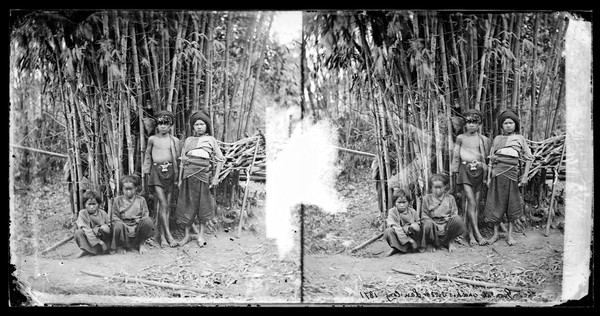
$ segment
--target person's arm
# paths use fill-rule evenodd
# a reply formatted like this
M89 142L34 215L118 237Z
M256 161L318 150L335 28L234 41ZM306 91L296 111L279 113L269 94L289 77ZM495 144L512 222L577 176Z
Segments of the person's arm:
M147 204L147 203L144 197L140 196L141 200L140 205L141 203L141 218L149 217L149 210Z
M217 186L219 182L219 176L224 163L225 159L217 142L215 138L213 138L213 142L214 158L216 161L216 166L212 181L210 188Z
M521 178L521 180L519 184L520 186L524 186L527 184L528 180L528 176L531 165L534 158L533 157L530 149L526 142L524 136L521 141L522 145L522 151L523 155L522 155L526 162L525 166L525 170Z
M450 208L449 213L449 217L452 217L458 215L458 210L455 198L451 195L448 194L449 202L449 206Z
M422 197L421 212L421 220L425 220L426 219L431 220L430 214L429 213L427 200L427 196L426 195Z
M463 138L463 134L461 134L457 136L454 146L451 165L451 169L452 173L454 173L458 172L458 169L460 161L460 150Z
M145 150L145 154L144 161L142 167L142 172L144 175L150 173L150 171L152 160L152 151L154 139L154 136L150 136Z
M100 226L93 227L90 219L88 214L86 210L81 210L78 215L78 218L76 222L77 227L83 231L90 245L93 246L99 244L100 239L98 238Z
M118 197L115 197L113 200L112 208L110 216L110 219L111 223L122 221L121 215L119 211L118 204Z
M493 165L496 161L497 157L495 155L496 148L497 142L497 138L494 138L488 157L488 167L486 183L487 187L490 187L492 174L493 166Z

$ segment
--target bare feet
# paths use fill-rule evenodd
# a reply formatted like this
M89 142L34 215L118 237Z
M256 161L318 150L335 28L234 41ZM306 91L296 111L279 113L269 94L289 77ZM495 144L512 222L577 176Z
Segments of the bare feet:
M434 252L436 251L436 247L435 247L432 245L427 245L427 251L430 252Z
M170 235L167 239L167 242L170 247L174 247L178 246L178 242L172 237ZM164 238L163 239L164 241Z
M482 238L484 237L480 235L476 238L477 240L479 245L482 246L486 245L489 242L484 238Z
M487 239L487 244L490 245L494 244L499 238L499 235L496 234L494 235L488 240Z
M447 247L448 251L448 252L452 252L457 249L456 248L456 247L453 242L449 242Z
M392 247L386 254L385 256L388 257L393 255L399 252L398 251L398 250Z
M188 235L185 235L183 239L182 239L178 242L178 246L182 246L188 243L190 239L189 233Z
M424 247L420 247L418 250L419 253L424 253L426 250L426 248Z
M126 249L122 247L118 247L117 249L117 253L120 254L124 254L126 253Z
M469 236L469 244L470 246L474 246L478 244L476 239L475 238L471 233Z
M76 258L80 258L87 255L89 253L87 252L88 251L82 250L74 257Z
M139 245L138 249L138 253L141 254L145 253L147 250L143 243Z
M516 244L516 242L513 237L509 235L507 238L507 244L510 246L512 246Z
M161 248L165 248L170 246L165 239L161 239L160 246Z

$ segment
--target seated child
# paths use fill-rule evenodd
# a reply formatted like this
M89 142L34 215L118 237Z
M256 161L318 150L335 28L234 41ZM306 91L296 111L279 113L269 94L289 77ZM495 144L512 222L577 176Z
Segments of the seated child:
M447 176L442 174L434 174L430 180L431 193L424 195L421 210L421 221L423 233L421 243L421 247L427 245L427 249L432 252L437 248L446 247L450 253L455 249L453 242L456 237L464 233L466 229L465 224L459 215L455 199L452 195L446 193L449 180Z
M100 195L94 191L88 190L83 195L83 202L85 209L80 210L76 222L77 229L74 234L75 241L81 251L76 257L78 258L90 254L94 255L104 253L108 250L108 245L110 241L111 234L109 217L104 210L99 209L102 200Z
M385 256L390 256L396 253L400 252L404 253L418 251L418 243L415 241L421 239L421 234L420 219L416 210L409 206L410 195L408 191L404 189L399 189L395 196L395 206L388 211L387 222L388 227L384 232L385 239L392 249Z
M137 194L139 185L139 177L132 175L126 175L121 180L123 195L115 197L110 217L113 230L113 236L111 246L111 255L115 248L118 253L125 253L127 249L133 249L137 251L141 254L145 252L144 242L155 234L155 226L152 219L149 216L149 212L146 201L143 197Z

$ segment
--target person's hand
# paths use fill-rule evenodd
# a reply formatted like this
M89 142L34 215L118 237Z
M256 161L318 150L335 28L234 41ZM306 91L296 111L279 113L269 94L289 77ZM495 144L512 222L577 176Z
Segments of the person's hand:
M110 228L108 224L104 224L100 226L99 232L103 234L110 234Z
M210 185L209 184L209 188L212 188L217 186L218 184L218 178L216 177L214 178L213 179Z
M418 222L415 222L410 225L410 229L414 232L416 232L420 231L420 226Z
M523 177L519 183L518 185L519 187L523 187L527 185L527 181L528 182L526 177Z

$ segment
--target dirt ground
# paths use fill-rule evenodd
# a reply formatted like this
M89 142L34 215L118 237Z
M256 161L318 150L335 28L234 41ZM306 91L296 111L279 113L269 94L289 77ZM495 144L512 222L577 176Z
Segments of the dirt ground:
M515 233L516 245L508 246L504 237L491 246L478 246L457 245L457 249L450 254L445 248L434 252L402 254L385 257L389 247L383 238L353 253L349 251L376 234L381 225L374 186L367 170L350 181L340 181L338 190L348 206L346 213L326 214L317 208L306 208L304 222L308 235L305 239L304 275L304 301L310 303L345 303L372 304L405 303L409 304L436 303L470 304L477 303L516 306L534 305L538 306L558 304L561 293L563 241L563 232L557 228L551 229L548 237L544 236L545 226L530 226ZM522 291L507 290L500 287L489 288L429 277L399 273L391 269L438 276L449 276L523 288ZM483 229L483 237L491 237L491 229Z
M299 246L283 259L279 259L277 247L274 240L265 238L264 213L264 184L250 182L250 195L257 191L261 192L255 204L249 206L253 216L248 219L240 238L236 238L238 220L223 224L221 228L206 237L207 246L200 249L194 240L181 247L170 248L148 247L146 253L129 252L122 254L75 257L79 249L73 240L62 246L43 255L38 253L65 237L70 231L69 225L71 213L65 187L61 183L25 190L16 190L11 218L11 263L17 268L13 274L19 282L14 287L21 287L20 291L30 298L26 305L121 305L174 304L182 305L195 304L249 304L299 302L300 274ZM82 271L127 278L136 278L183 285L201 290L180 290L143 284L128 280L118 280L84 274ZM176 239L181 239L181 230L173 233Z

